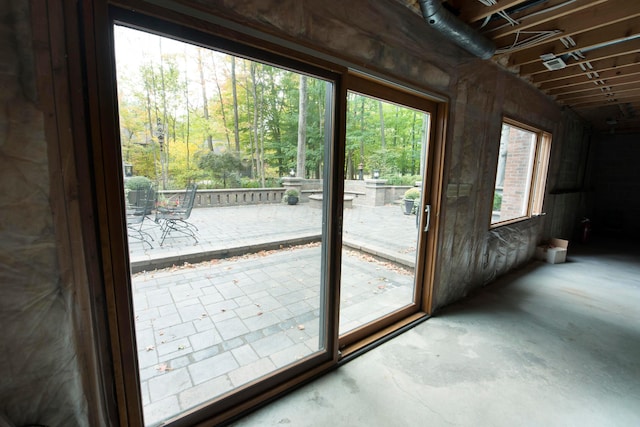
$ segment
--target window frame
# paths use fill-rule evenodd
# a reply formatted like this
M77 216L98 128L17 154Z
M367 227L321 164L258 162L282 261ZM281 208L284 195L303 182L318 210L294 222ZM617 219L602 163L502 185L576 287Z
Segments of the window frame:
M234 416L239 408L248 408L275 396L285 389L301 383L335 365L339 358L337 339L337 318L334 314L338 309L337 270L335 266L339 264L341 245L337 227L332 219L340 216L336 213L342 211L342 160L336 146L342 139L344 110L338 100L343 94L343 81L347 69L330 68L320 61L316 63L308 58L297 58L282 48L282 53L240 41L230 35L221 35L209 28L189 28L182 22L172 22L164 18L156 18L143 11L137 12L111 5L107 18L108 30L106 35L109 45L108 55L113 61L115 51L112 45L114 26L119 25L213 49L247 59L333 82L332 116L334 124L331 134L332 143L326 148L327 154L325 169L332 171L327 179L327 193L336 195L327 203L324 224L325 248L323 270L326 303L324 325L326 346L324 350L308 357L294 365L274 371L257 382L252 382L237 388L233 391L204 402L166 421L167 425L178 426L194 425L204 421L216 423L223 422ZM110 277L112 282L106 284L117 294L111 304L118 317L113 327L118 330L119 353L114 357L122 362L121 391L129 422L134 421L134 425L144 425L141 394L139 389L140 377L137 361L135 332L126 238L125 220L115 215L110 218L113 227L104 244L116 271ZM101 71L102 76L110 75L109 79L103 79L105 92L99 95L102 100L111 99L114 107L106 112L102 120L114 124L112 129L119 129L117 105L115 66L110 60L109 68ZM123 191L116 187L122 185L122 171L105 167L104 175L110 189L105 197L113 212L122 201L118 200ZM103 147L109 154L103 157L108 164L121 157L119 144L109 144ZM102 140L119 141L119 134L105 126L102 130L109 133L108 137L102 136ZM108 175L118 175L119 179L109 179Z
M438 132L442 124L438 121L438 117L442 112L440 108L441 104L422 93L368 76L351 69L345 80L345 88L347 93L352 92L388 103L412 109L430 115L430 121L429 132L424 151L426 162L422 179L422 193L419 205L435 205L433 193L439 194L433 185L435 178L435 154L438 138ZM430 311L430 304L427 300L431 295L431 289L424 286L425 283L432 283L431 277L433 265L427 262L422 262L416 267L413 302L397 310L391 312L372 322L345 333L339 336L339 347L343 356L356 352L371 341L372 337L379 338L381 332L395 324L415 320L424 316L426 312ZM422 231L425 227L425 215L420 215L420 224L417 224L419 244L417 248L416 259L425 259L428 252L435 253L435 237L433 232L427 233ZM345 96L345 109L349 103ZM344 146L339 148L344 153Z
M544 200L551 147L552 133L521 121L503 115L500 130L506 125L535 134L535 137L531 172L527 183L529 187L525 214L514 218L492 222L493 210L493 204L495 195L499 161L499 149L496 161L493 190L493 197L490 199L491 205L489 220L489 228L491 229L527 220L535 216L542 215L543 213Z

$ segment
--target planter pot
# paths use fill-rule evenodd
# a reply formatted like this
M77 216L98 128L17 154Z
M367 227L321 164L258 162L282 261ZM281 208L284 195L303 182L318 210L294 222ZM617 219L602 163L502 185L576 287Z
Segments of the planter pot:
M299 198L296 196L288 196L287 199L287 204L292 205L294 205L298 203Z
M403 205L402 203L403 213L406 215L410 215L412 212L414 204L414 200L412 199L403 199Z

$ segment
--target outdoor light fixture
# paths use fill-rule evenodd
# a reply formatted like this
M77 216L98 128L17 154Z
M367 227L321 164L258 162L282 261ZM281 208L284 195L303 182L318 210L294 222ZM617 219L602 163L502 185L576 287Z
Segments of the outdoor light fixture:
M289 173L289 174L291 177L295 177L295 170L292 168Z
M133 176L133 167L131 164L125 163L124 164L124 173L125 177L129 177Z
M374 170L373 173L373 177L374 179L378 179L380 175L379 170Z

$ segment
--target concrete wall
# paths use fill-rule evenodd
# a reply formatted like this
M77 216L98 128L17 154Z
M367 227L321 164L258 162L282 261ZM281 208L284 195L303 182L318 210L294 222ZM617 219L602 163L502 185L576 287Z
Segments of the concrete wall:
M36 86L28 2L0 0L0 101L2 105L0 112L0 234L0 423L6 419L18 426L36 424L55 426L88 425L87 405L82 386L82 377L89 374L81 371L77 343L80 333L74 326L74 314L81 309L74 305L75 287L84 287L87 283L72 283L64 279L58 257L60 243L57 239L51 197L56 183L52 182L49 166L50 151L57 148L48 145L45 135L44 114Z
M545 238L554 237L570 240L570 246L576 242L580 220L585 217L592 217L594 212L594 164L597 160L595 149L594 137L585 129L582 122L573 114L569 111L563 111L557 130L553 135L553 139L544 206L545 217L544 230L543 234Z
M394 1L364 0L301 1L297 0L241 0L213 2L191 2L211 13L210 18L239 24L348 63L364 71L387 76L449 100L446 134L444 183L434 301L437 308L456 301L475 288L530 259L537 241L551 234L568 232L584 199L582 190L569 184L584 167L584 159L574 156L583 149L583 130L580 121L529 86L493 64L472 57L431 31L416 14ZM101 425L87 420L100 410L99 403L87 403L85 381L100 375L81 362L91 352L92 345L80 346L76 343L86 339L90 324L78 321L77 312L88 311L72 297L89 289L87 278L79 275L65 281L59 265L85 262L64 254L64 244L58 240L54 218L60 218L59 199L50 190L61 171L51 155L61 149L58 141L45 137L44 113L36 100L43 95L35 90L27 3L20 0L0 0L0 52L3 109L0 113L2 193L0 256L1 261L0 320L3 330L0 346L0 410L17 424L40 423L54 426ZM545 209L550 215L493 230L489 229L495 175L503 114L542 128L554 134L549 190L566 189L547 198ZM65 32L51 31L51 37L64 45ZM38 14L46 9L38 2ZM36 48L47 50L46 43Z

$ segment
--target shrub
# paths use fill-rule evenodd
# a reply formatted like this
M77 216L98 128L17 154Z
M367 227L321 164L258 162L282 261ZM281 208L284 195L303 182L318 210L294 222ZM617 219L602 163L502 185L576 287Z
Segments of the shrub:
M290 189L286 191L285 194L286 197L297 197L299 196L299 192L297 190L293 189Z
M151 179L144 176L134 176L125 180L124 187L128 190L134 190L146 188L152 183Z
M391 176L385 176L385 179L387 179L387 185L394 185L399 186L410 185L414 185L418 181L422 181L421 176L417 175L393 175Z
M415 188L410 188L404 193L404 197L405 199L414 200L418 199L420 197L420 193L419 189Z
M242 188L260 188L261 186L259 180L246 177L241 177L241 182Z

